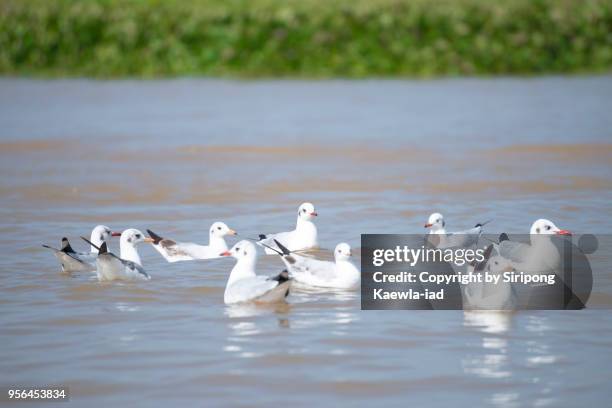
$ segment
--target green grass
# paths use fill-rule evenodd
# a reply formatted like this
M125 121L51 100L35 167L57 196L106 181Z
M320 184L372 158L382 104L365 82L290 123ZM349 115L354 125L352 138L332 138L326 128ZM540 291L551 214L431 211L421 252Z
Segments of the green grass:
M608 72L612 69L612 0L519 0L502 2L493 0L339 0L309 0L295 1L269 0L231 1L147 0L135 1L99 0L0 0L0 73L5 75L84 76L104 77L197 75L247 77L332 77L473 75Z

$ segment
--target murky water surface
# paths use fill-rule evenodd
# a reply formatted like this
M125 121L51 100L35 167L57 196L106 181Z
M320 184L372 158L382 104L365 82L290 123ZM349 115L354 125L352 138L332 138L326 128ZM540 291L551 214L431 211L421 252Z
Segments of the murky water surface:
M152 280L143 284L99 283L88 273L65 275L41 242L56 244L67 235L78 248L86 248L78 238L100 222L116 229L147 228L179 240L206 242L208 225L221 219L246 236L292 228L297 206L305 200L316 203L321 244L328 250L343 240L358 248L361 233L418 233L430 212L444 212L449 229L461 229L492 217L489 231L525 233L535 218L548 217L561 227L578 232L608 233L612 227L612 77L578 78L412 81L231 82L206 80L150 81L66 81L0 80L0 303L0 386L69 385L73 405L106 406L116 403L134 406L204 403L289 406L381 404L395 406L599 406L609 399L612 370L612 275L609 268L596 271L594 295L588 309L575 312L522 312L500 315L456 312L360 311L359 292L295 292L284 307L224 307L222 296L232 259L168 264L148 245L139 249ZM275 274L282 267L279 259L260 256L259 273Z

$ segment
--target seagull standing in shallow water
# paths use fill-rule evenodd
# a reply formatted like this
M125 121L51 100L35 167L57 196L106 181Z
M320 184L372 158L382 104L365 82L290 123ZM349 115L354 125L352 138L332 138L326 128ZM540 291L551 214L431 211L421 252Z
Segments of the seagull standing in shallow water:
M264 248L266 254L275 254L273 247L277 250L275 240L279 242L291 251L297 251L318 248L317 232L317 228L313 221L314 217L318 216L313 204L306 202L301 205L298 209L297 221L295 229L291 231L265 235L260 235L260 241L258 241Z
M227 282L224 294L224 304L231 304L247 302L264 303L271 303L282 302L289 293L292 281L288 276L288 274L285 270L275 277L256 275L255 269L257 257L257 250L254 244L248 241L244 240L234 245L231 249L220 254L222 256L231 256L237 259L237 261L231 272Z

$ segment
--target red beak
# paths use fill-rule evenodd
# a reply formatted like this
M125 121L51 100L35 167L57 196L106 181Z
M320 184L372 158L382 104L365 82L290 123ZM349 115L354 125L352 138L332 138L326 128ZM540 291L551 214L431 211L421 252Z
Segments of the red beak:
M570 231L566 230L562 230L564 229L560 230L555 234L559 235L563 235L570 236L573 234Z
M228 251L224 251L226 252L223 252L219 255L222 256L231 256L231 253Z
M310 215L313 216L318 216L317 212L311 212Z
M121 232L113 232L112 231L111 236L116 237L117 237L121 236Z
M430 223L428 223L424 225L424 228L428 228L432 227L432 224Z

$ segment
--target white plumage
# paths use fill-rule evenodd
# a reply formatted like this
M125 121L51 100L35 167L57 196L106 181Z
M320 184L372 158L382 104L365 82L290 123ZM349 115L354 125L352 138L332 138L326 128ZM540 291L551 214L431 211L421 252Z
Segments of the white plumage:
M121 233L112 232L109 227L102 225L98 225L91 231L90 242L94 245L90 245L90 252L76 252L71 246L67 238L62 238L62 244L61 249L57 249L45 244L42 246L53 251L59 261L64 272L70 272L91 271L95 269L95 261L98 255L98 249L101 245L109 240L111 236L119 236Z
M560 269L561 257L558 249L551 240L551 237L555 235L572 235L569 231L558 228L552 221L545 219L538 219L532 225L530 231L530 244L506 240L501 241L496 248L500 256L510 261L514 269L527 273L536 274L548 273Z
M288 274L284 272L274 277L260 276L256 275L255 269L257 256L255 245L248 241L243 240L237 243L232 249L221 254L223 256L231 256L238 259L230 274L224 294L224 303L230 304L249 302L273 303L283 301L288 294L291 284Z
M267 247L276 248L275 239L291 251L296 251L317 248L318 244L317 230L316 225L311 221L318 215L312 203L303 203L298 209L296 228L291 231L265 235L259 242L263 246L266 254L274 254L275 252Z
M359 285L360 281L360 272L355 265L351 263L350 259L352 255L350 246L346 243L339 243L334 250L334 262L319 260L284 251L285 252L281 257L286 266L290 276L298 283L309 286L322 288L353 289Z
M506 311L515 309L517 301L516 296L512 288L512 284L501 279L496 283L485 282L484 277L482 282L471 282L463 287L464 301L464 308L476 310L489 310ZM473 272L487 273L491 275L502 276L504 272L511 271L512 267L511 263L503 257L498 255L490 257L487 261L477 265ZM488 256L491 254L490 247L488 251Z
M429 240L436 248L466 248L471 247L477 244L483 230L483 226L490 221L476 224L473 228L461 231L453 232L446 232L445 225L445 221L443 215L439 213L433 213L429 216L428 221L425 225L425 228L430 228L429 236Z
M96 268L97 276L99 281L127 280L149 280L150 276L146 272L142 266L141 260L136 248L136 245L142 242L153 242L151 238L145 237L143 233L136 229L127 229L121 234L120 245L121 257L118 257L112 253L108 252L106 242L100 248L100 252L96 260Z
M163 238L149 229L147 232L154 240L153 245L156 250L169 262L209 259L218 258L220 253L227 251L228 247L225 241L224 237L228 235L237 235L236 231L230 228L224 222L216 222L211 225L209 232L209 245L201 245L193 243L185 243Z

